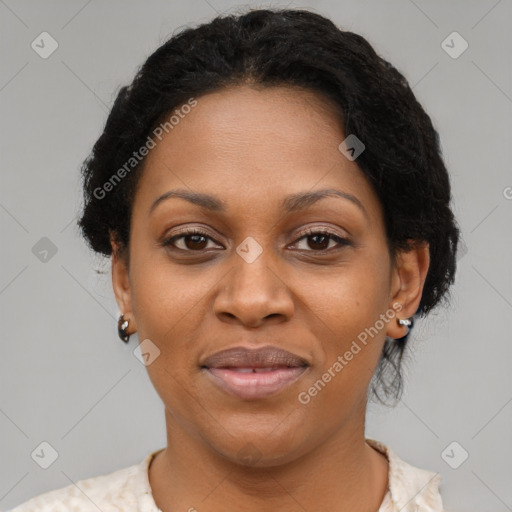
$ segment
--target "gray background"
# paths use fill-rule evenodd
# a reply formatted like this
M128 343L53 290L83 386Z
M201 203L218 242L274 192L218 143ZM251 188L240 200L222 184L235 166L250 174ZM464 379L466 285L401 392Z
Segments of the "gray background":
M0 1L0 86L1 172L0 209L1 237L0 300L2 340L0 403L0 509L5 510L37 494L140 462L150 451L165 446L164 408L150 383L144 366L132 355L138 339L125 346L116 335L117 306L112 295L108 260L103 262L89 253L74 224L81 205L79 167L100 133L118 87L130 81L138 66L177 28L210 20L218 12L232 11L242 4L222 0L152 1ZM511 170L512 102L512 1L464 1L327 1L251 3L251 7L276 6L305 7L330 17L340 27L360 33L386 58L404 73L440 133L445 160L451 174L455 210L467 249L462 250L450 308L440 308L416 327L406 368L406 390L402 403L392 410L371 404L368 414L367 436L386 442L409 463L441 473L444 505L454 511L512 511L512 381L510 368L512 320L512 174ZM42 59L30 46L43 30L49 32L60 46L48 59ZM30 455L45 440L58 452L58 459L44 471ZM450 57L440 44L455 30L470 44L459 58ZM441 455L454 440L458 443L448 458ZM470 456L456 469L451 468L462 460L465 449ZM104 276L95 274L97 267L108 271Z

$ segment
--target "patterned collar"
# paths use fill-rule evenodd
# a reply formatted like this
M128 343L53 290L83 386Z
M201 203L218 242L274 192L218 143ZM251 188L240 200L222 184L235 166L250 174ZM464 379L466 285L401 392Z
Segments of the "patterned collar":
M441 480L440 474L413 466L400 459L394 451L383 443L369 438L365 438L368 444L386 456L389 463L388 490L378 512L443 512L442 500L439 491ZM162 448L151 453L138 465L141 477L136 484L135 494L138 498L138 509L145 512L162 512L156 505L153 498L149 481L149 467L155 455L164 450Z

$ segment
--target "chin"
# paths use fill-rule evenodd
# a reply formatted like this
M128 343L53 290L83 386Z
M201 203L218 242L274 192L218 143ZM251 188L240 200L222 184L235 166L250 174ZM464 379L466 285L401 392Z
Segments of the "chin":
M308 450L304 446L297 445L297 439L292 430L282 431L271 433L281 419L274 426L259 432L238 430L235 434L226 428L226 430L234 435L210 441L212 449L231 462L249 468L266 468L284 465L295 460ZM299 425L294 431L297 432Z

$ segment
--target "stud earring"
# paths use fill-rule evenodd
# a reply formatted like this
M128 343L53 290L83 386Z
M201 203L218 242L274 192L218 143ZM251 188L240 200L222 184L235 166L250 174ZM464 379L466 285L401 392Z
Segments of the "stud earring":
M399 338L395 338L394 341L399 341L404 339L409 333L414 323L414 321L413 317L411 317L407 319L401 319L397 318L397 322L399 326L402 326L407 327L407 333L403 336Z
M400 326L404 326L410 328L411 325L412 327L412 319L398 319L397 317L397 322Z

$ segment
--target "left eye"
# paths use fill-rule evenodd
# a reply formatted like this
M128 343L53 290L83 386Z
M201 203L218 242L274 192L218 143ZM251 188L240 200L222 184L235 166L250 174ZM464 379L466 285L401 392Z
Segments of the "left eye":
M313 240L313 244L306 242L311 248L312 245L317 246L313 248L313 252L324 251L327 249L331 249L330 242L334 242L340 246L350 245L349 244L348 240L340 237L335 234L328 231L324 231L309 231L304 233L302 237L298 239L296 243L308 239ZM304 250L309 251L308 249L300 248L298 250Z

